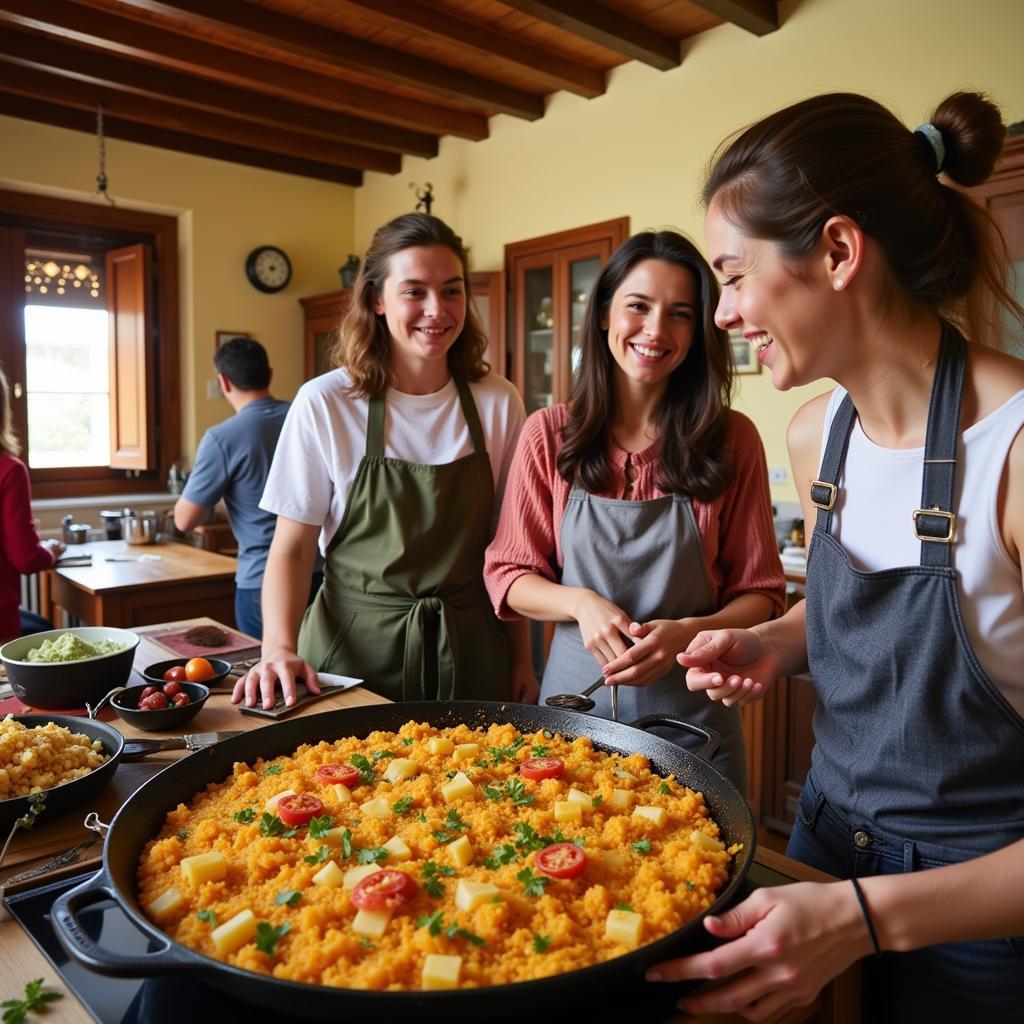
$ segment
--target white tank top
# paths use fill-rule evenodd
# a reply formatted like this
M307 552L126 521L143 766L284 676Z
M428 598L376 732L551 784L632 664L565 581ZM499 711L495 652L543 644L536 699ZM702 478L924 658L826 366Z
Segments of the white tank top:
M972 648L988 677L1020 714L1024 715L1024 601L1021 571L1005 548L997 520L997 491L1011 444L1024 424L1024 389L963 433L959 448L953 511L957 513L957 535L952 562L957 571L961 611ZM865 572L919 564L921 543L915 536L911 513L920 507L924 448L888 449L875 444L864 434L858 417L853 427L832 519L832 536L841 543L855 567ZM829 430L846 390L836 386L828 404L821 450L822 457Z

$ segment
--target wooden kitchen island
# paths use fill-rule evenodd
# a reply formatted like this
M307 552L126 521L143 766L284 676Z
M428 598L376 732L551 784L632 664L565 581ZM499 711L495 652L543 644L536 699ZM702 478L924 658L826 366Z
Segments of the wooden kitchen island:
M102 820L109 823L121 803L163 767L187 753L172 750L149 756L146 760L120 764L110 784L91 805L48 822L41 822L34 830L17 834L0 873L0 885L6 878L46 862L52 855L93 837L82 823L87 812L94 809ZM93 1019L16 921L9 918L0 921L0 947L3 951L3 969L0 973L0 1000L22 997L25 982L42 977L47 990L61 992L65 997L49 1006L41 1019L53 1024L82 1024ZM808 1020L820 1024L855 1024L859 1016L859 968L857 964L829 985L812 1005L770 1018L771 1024L797 1024ZM245 730L264 727L268 720L241 714L229 701L226 690L216 690L202 710L182 732ZM757 850L754 866L776 881L827 879L824 875L766 849ZM323 698L295 713L304 716L387 701L360 687ZM11 887L12 894L100 867L100 842L94 842L79 862ZM211 622L208 618L159 625L143 631L135 662L137 669L172 655L144 634ZM696 1018L680 1013L675 1020L715 1024L740 1024L741 1018L731 1015L709 1015ZM115 717L109 721L129 738L163 736L167 733L141 733ZM251 1008L240 1009L242 1015L254 1020Z

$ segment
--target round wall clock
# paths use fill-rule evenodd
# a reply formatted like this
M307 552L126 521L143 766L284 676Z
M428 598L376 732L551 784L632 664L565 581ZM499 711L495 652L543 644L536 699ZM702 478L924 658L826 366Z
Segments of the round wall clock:
M254 287L265 293L274 293L283 289L290 281L292 270L290 262L285 253L278 247L267 245L254 248L247 257L245 267L247 278Z

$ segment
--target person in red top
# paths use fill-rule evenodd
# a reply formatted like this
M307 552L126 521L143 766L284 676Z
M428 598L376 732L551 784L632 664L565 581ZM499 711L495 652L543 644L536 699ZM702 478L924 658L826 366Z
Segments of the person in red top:
M783 609L785 585L773 528L765 455L755 427L747 418L729 409L733 367L728 335L712 321L719 293L715 277L693 243L673 231L633 235L610 257L591 294L581 333L581 359L569 403L537 411L526 420L512 465L497 531L485 557L485 583L499 619L528 618L556 622L540 696L581 691L598 676L619 689L619 713L625 722L657 711L708 724L721 734L722 744L713 762L745 792L745 763L740 716L732 709L693 699L675 662L675 652L705 628L759 624ZM697 745L698 737L676 731L664 733L686 747ZM595 692L599 713L609 715L609 689Z
M17 458L21 446L13 431L8 384L4 373L0 369L0 642L20 636L22 631L19 614L20 594L20 576L49 568L64 550L64 545L58 540L39 541L31 511L28 468Z

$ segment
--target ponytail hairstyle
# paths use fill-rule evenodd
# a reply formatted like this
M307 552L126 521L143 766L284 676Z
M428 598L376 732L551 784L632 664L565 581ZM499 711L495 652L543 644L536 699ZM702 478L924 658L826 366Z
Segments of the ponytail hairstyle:
M393 256L406 248L444 246L454 253L460 262L466 299L466 317L462 332L447 353L448 367L453 376L474 382L486 376L490 368L484 357L487 346L487 339L471 301L467 251L460 237L443 221L435 216L419 213L411 213L394 218L376 231L362 262L352 289L349 306L340 324L338 338L331 350L329 360L332 366L347 368L352 379L351 393L369 397L381 394L392 384L392 371L390 363L391 337L384 315L374 312L375 300L381 295Z
M733 476L732 458L726 447L734 365L728 335L713 323L719 296L718 283L704 258L690 240L673 231L646 232L632 236L615 251L599 276L589 298L580 334L582 351L579 369L574 377L569 404L569 418L562 432L562 445L555 460L559 472L570 485L577 483L592 494L608 490L613 476L607 453L610 425L614 415L613 360L608 341L608 331L601 326L608 316L612 297L635 266L645 260L658 260L684 268L694 279L698 296L693 341L685 360L672 373L656 419L661 429L660 467L656 486L665 493L680 493L708 502L725 492Z
M714 200L729 221L749 236L774 241L786 261L804 261L819 243L824 223L834 215L847 215L880 245L887 259L890 279L881 298L883 304L922 304L978 342L1000 348L1004 329L999 316L1004 309L1024 325L1024 309L1014 300L1007 282L1011 264L1005 243L989 213L949 183L967 187L983 183L992 173L1006 133L998 108L982 94L959 92L942 101L923 130L911 131L881 104L858 94L838 93L815 96L774 113L726 141L713 158L703 191L705 207ZM941 137L941 147L928 140L933 128ZM938 176L940 147L945 150Z
M0 368L0 454L5 454L16 457L21 453L21 444L13 427L13 418L8 381L2 368Z

